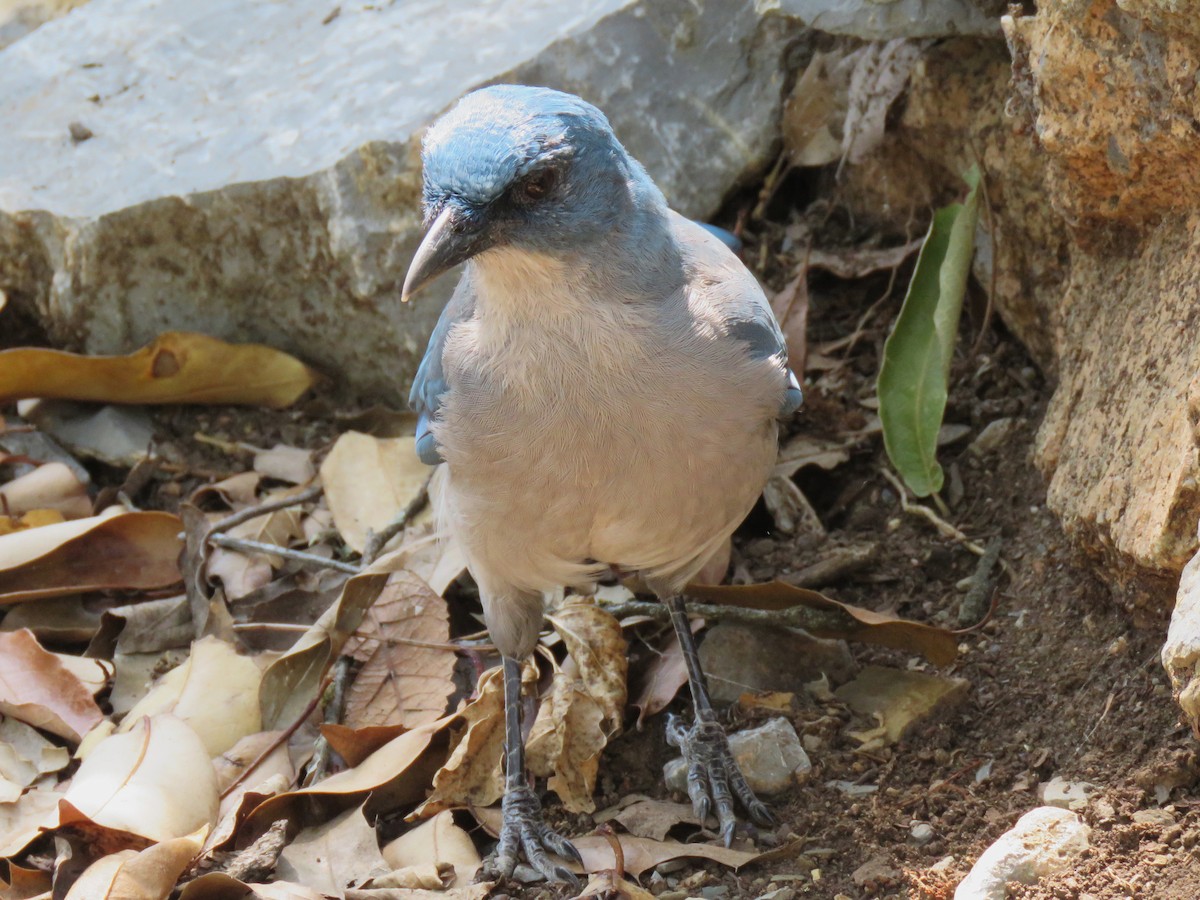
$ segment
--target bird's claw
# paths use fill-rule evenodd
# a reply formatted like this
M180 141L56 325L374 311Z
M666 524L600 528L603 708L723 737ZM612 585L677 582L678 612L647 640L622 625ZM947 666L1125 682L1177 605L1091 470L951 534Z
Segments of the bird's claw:
M565 882L577 890L581 887L579 880L569 869L552 861L547 851L582 865L583 859L571 842L545 824L539 799L530 787L523 786L506 792L502 807L502 821L498 844L494 852L485 862L480 876L485 880L511 877L522 853L529 864L549 880Z
M687 789L696 816L702 824L707 821L710 812L715 810L722 839L726 847L731 846L737 823L733 799L735 795L756 825L771 827L777 823L767 806L757 798L739 769L731 752L726 734L710 710L707 714L697 713L697 720L690 729L684 728L677 716L669 716L667 726L667 741L681 750L688 770Z

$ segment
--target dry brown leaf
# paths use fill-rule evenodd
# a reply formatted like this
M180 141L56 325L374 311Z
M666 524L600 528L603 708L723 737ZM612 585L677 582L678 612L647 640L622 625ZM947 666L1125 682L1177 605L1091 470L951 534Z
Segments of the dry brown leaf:
M658 800L645 796L633 795L622 800L622 809L607 814L605 818L616 819L631 835L662 841L673 826L683 823L700 825L690 804Z
M456 719L451 716L406 732L382 747L355 767L335 774L312 786L267 799L251 813L241 831L243 836L257 837L280 818L303 820L326 799L340 811L351 800L371 794L368 813L376 809L389 809L421 799L427 790L433 769L442 758L442 742L437 743L437 752L426 753L435 736Z
M379 531L390 523L418 494L429 476L429 469L417 457L414 437L382 439L351 431L341 435L319 469L326 499L337 527L347 545L360 552L366 548L368 530Z
M842 138L843 159L853 164L861 162L882 143L889 109L894 100L903 92L913 69L921 61L924 42L898 38L883 42L869 42L850 55L854 58L854 67L850 77L849 94Z
M89 648L90 653L99 649L105 655L151 653L173 648L190 646L195 633L186 594L157 600L143 601L105 610L101 619L108 644ZM27 604L14 611L19 612L33 607Z
M321 891L337 894L347 888L360 886L371 879L387 872L388 867L379 849L375 831L364 816L363 808L359 806L346 811L332 820L319 826L302 830L281 853L276 868L276 875L281 880L298 882Z
M208 557L205 571L208 579L220 581L226 596L230 602L236 601L264 587L272 581L274 574L271 558L261 553L245 553L217 546L213 547Z
M114 673L114 666L110 661L106 660L83 657L70 654L55 653L56 658L94 695L99 693L107 687Z
M211 636L193 643L190 656L186 662L163 675L147 695L134 706L123 721L119 731L129 731L145 717L169 713L187 723L202 741L209 756L217 756L232 747L242 738L259 732L262 727L258 696L262 673L258 665L251 659L238 653L230 644Z
M828 471L849 460L851 443L829 441L799 433L788 439L781 447L773 474L790 477L803 468L813 464Z
M154 842L191 835L201 828L210 829L215 825L219 807L217 784L210 758L201 740L187 724L170 714L142 720L129 732L111 735L100 742L82 762L63 800L100 827L138 835Z
M592 812L595 808L593 797L601 753L608 740L603 725L604 709L588 690L586 684L573 673L569 658L565 667L555 669L551 693L542 703L527 742L527 764L531 774L548 778L548 787L557 793L566 809L572 812Z
M717 604L756 609L782 611L799 606L832 613L837 617L827 626L804 627L816 637L852 640L885 646L921 654L936 665L947 665L957 657L958 637L951 631L838 602L817 592L777 581L763 584L728 586L689 586L688 595L698 600Z
M503 776L501 770L505 725L502 669L494 668L483 674L478 682L476 698L460 710L454 718L465 722L466 727L446 762L433 778L433 789L425 801L409 818L420 818L461 805L489 806L503 795ZM530 663L523 673L523 678L536 668Z
M443 594L448 586L466 570L466 561L460 544L453 536L436 533L431 523L423 523L419 522L406 530L401 545L378 560L376 565L403 568L417 575L436 593ZM434 483L438 479L435 472Z
M14 631L28 627L43 643L75 644L86 643L93 638L100 626L102 614L90 601L79 595L57 598L48 598L35 603L19 604L9 609L0 623L0 631Z
M53 744L32 727L11 717L4 717L0 724L0 778L18 786L17 796L7 798L4 802L14 802L23 789L33 785L42 775L59 771L70 763L71 755L67 749Z
M127 356L91 357L42 348L23 348L0 352L0 401L36 397L133 404L176 403L240 404L281 408L290 405L315 383L316 374L297 360L283 352L258 344L230 344L203 334L168 331L147 346Z
M0 804L0 858L9 858L17 855L30 843L44 833L44 829L51 828L58 822L59 801L64 795L56 791L46 790L27 790L16 802Z
M181 580L177 563L182 544L177 537L183 526L177 517L164 512L128 512L113 506L100 515L0 537L0 604L95 590L119 588L148 589L166 587Z
M603 720L607 734L611 736L621 729L627 697L627 647L620 623L610 614L596 605L593 598L572 597L546 618L564 641L570 656L578 667L580 679L588 692L603 710Z
M894 744L903 738L911 727L929 717L935 710L949 708L962 701L969 690L969 682L960 678L946 678L925 673L868 665L855 679L834 691L834 696L861 715L874 718L878 724L875 728L849 733L869 749Z
M407 730L402 726L369 726L357 729L338 724L322 724L320 729L330 746L349 766L353 767L387 743Z
M56 655L43 649L30 631L23 630L0 634L0 712L75 743L104 718L93 697L92 691L67 669Z
M579 898L590 897L601 897L605 900L654 900L655 895L637 885L619 876L612 870L607 870L591 875Z
M646 667L641 679L641 686L633 705L638 709L637 728L642 729L645 719L658 713L668 706L688 680L686 664L679 641L671 637L666 646ZM691 620L690 624L693 635L705 626L702 620Z
M450 637L448 612L445 601L411 572L400 571L392 574L355 635L347 644L345 652L364 663L348 692L345 720L349 727L399 725L409 728L441 718L454 688L455 653L448 647L424 647L405 642L420 642L446 645Z
M832 134L831 125L840 125L840 120L844 115L844 101L824 71L832 55L817 52L799 78L784 107L781 124L784 146L792 165L806 167L826 165L837 160L841 154L840 141Z
M70 468L60 462L52 462L40 466L0 487L0 511L10 515L20 515L36 510L57 510L67 519L87 518L92 512L92 506L85 487Z
M257 491L262 478L261 474L251 471L239 473L211 484L199 486L189 497L189 502L198 506L202 500L211 495L218 495L232 510L238 510L258 503Z
M807 269L802 266L796 276L780 291L772 298L771 305L785 337L789 365L802 380L806 369L808 349L807 334L807 323L809 306L808 277Z
M289 651L271 664L263 674L260 690L260 704L263 727L267 729L285 728L294 722L315 698L327 669L351 634L360 626L366 611L380 594L389 579L389 574L371 571L347 579L338 600L295 643Z
M840 278L855 279L880 271L895 269L911 256L917 253L924 243L924 238L919 238L909 243L885 248L851 246L843 248L825 249L814 248L808 253L807 262L809 269L818 268L831 272Z
M0 895L7 900L43 900L52 896L52 873L38 868L25 868L9 859L7 879L0 877Z
M165 900L170 896L179 877L199 852L203 842L206 828L193 834L161 842L141 851L125 850L96 861L84 871L66 894L66 900Z
M454 876L444 887L469 886L483 862L470 836L454 822L452 813L447 810L411 829L388 844L382 851L383 858L392 869L402 869L424 863L440 867L449 866Z
M274 447L256 452L253 465L254 471L266 477L295 484L305 484L312 480L316 473L313 461L313 452L308 449L277 443Z
M213 761L219 788L222 792L218 823L207 839L205 849L207 853L231 841L242 822L256 807L269 798L287 791L295 781L295 769L288 751L287 741L280 741L281 732L261 732L246 737ZM227 794L225 793L251 764L255 768ZM259 757L269 749L267 756L259 761Z

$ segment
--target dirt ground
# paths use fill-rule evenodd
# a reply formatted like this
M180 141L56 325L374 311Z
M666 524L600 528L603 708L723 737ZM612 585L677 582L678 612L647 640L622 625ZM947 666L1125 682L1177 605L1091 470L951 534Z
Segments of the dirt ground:
M948 898L976 857L1023 813L1038 805L1037 786L1055 776L1096 785L1082 814L1092 829L1090 851L1071 871L1011 894L1021 898L1200 898L1200 767L1191 733L1180 724L1158 656L1166 622L1138 629L1112 596L1102 573L1072 549L1045 503L1041 478L1030 462L1029 449L1051 388L995 319L976 352L959 355L946 422L970 426L970 433L940 451L948 473L949 520L977 543L999 538L1006 571L998 577L996 614L981 630L962 636L959 660L940 673L969 681L967 700L891 748L863 752L848 732L865 724L839 703L803 698L792 717L798 733L808 738L814 770L806 784L772 803L782 825L758 843L792 850L734 874L714 864L692 864L642 883L665 896L752 897L786 887L811 898ZM854 443L850 460L830 471L807 469L796 478L829 535L790 538L772 533L770 515L758 509L737 536L734 563L756 581L785 576L847 545L871 545L871 563L819 588L836 599L956 628L962 581L975 571L977 557L901 508L896 492L880 472L887 462L878 436ZM849 282L814 275L809 309L809 343L814 352L858 331L853 347L819 354L836 362L809 374L806 405L793 428L837 441L867 425L882 339L900 304L912 261L905 268ZM316 401L296 412L265 414L235 410L163 410L155 418L197 482L232 470L227 455L190 437L196 433L265 445L274 439L309 447L325 447L348 420L333 416L328 401ZM615 741L603 758L596 805L602 809L634 791L665 798L660 766L671 756L660 715ZM985 425L1000 417L1017 423L1000 445L979 453L971 444ZM904 653L853 645L858 664L910 665ZM170 477L149 486L140 501L170 508L180 494ZM547 816L573 834L592 830L589 817L567 817L550 797ZM500 892L525 897L567 897L565 888L510 885ZM773 248L765 278L778 290L786 270L787 254ZM1134 824L1133 812L1162 806L1174 823ZM849 798L833 782L878 786L872 793ZM979 315L964 317L963 345L968 348L979 328ZM920 846L910 836L914 824L931 825L933 838ZM2 343L36 341L38 335L18 327ZM99 482L120 484L125 472L98 471ZM784 229L773 226L765 237L777 249ZM695 837L682 825L672 836Z

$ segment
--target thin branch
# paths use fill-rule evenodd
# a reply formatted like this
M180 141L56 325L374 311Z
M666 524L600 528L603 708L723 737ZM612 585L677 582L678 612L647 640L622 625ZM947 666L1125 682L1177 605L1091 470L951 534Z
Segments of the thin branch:
M299 716L282 732L247 766L238 775L221 793L220 799L224 800L259 766L279 747L287 742L315 710L325 689L323 685Z
M299 505L315 499L321 495L324 488L320 485L314 485L296 494L264 502L255 506L246 508L219 520L210 527L209 532L210 536L227 531L236 526L253 519L280 510Z
M223 548L244 552L257 552L277 556L310 565L332 569L353 575L361 573L361 567L309 553L258 541L236 538L223 534L213 534L207 539L212 543Z
M807 630L844 631L854 628L857 624L849 614L836 610L818 610L799 605L780 610L765 610L727 605L698 603L688 600L687 607L689 617L765 625L776 627L783 625ZM643 616L663 622L669 622L670 613L667 607L660 602L631 600L615 602L597 600L598 604L608 612L618 619L633 615Z
M425 479L419 491L399 514L391 522L378 532L368 531L367 544L361 556L363 568L375 561L383 547L406 527L413 517L419 513L429 502L429 487L432 477L432 473Z
M933 510L921 504L909 502L907 490L897 477L888 469L880 469L881 473L897 491L903 511L924 519L934 526L937 531L944 536L959 542L968 550L978 556L983 556L986 552L985 548L967 537L963 532L940 516Z

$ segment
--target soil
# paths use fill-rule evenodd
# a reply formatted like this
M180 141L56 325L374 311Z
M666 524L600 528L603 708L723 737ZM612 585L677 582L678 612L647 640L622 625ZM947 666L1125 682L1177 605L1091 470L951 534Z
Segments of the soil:
M849 732L867 725L834 701L800 702L792 720L811 750L815 770L804 785L771 803L781 825L757 844L785 848L774 860L733 873L714 864L692 865L641 882L668 896L752 897L784 887L810 898L946 898L982 851L1038 802L1038 785L1056 776L1097 786L1081 813L1091 828L1091 850L1067 872L1010 893L1018 898L1200 898L1200 762L1190 730L1182 726L1158 657L1166 622L1138 629L1113 598L1103 573L1075 552L1045 502L1042 482L1029 453L1050 389L1018 343L993 318L977 350L970 348L981 328L980 316L966 316L946 422L971 426L968 436L940 450L947 473L948 520L977 543L998 539L1005 572L998 577L995 613L984 626L961 637L959 660L939 673L968 680L968 699L934 720L923 722L897 746L864 752ZM757 510L735 540L735 569L758 581L785 576L848 544L872 546L871 564L819 588L836 599L956 628L963 581L976 569L977 556L901 508L896 491L880 472L888 465L879 437L854 443L850 460L830 471L807 469L796 478L828 534L776 535L766 510ZM814 275L810 301L809 347L819 350L859 330L854 346L820 354L837 362L808 374L806 405L793 428L838 441L866 426L882 341L899 308L910 267L845 283ZM240 410L165 410L155 415L179 471L153 483L137 500L168 509L204 478L239 471L247 462L192 437L196 433L263 446L279 440L316 448L326 446L348 420L312 404L298 412L268 413ZM671 755L660 714L612 743L603 760L596 802L601 809L633 791L666 798L660 767ZM783 247L784 226L769 226L747 249L747 259L771 259L763 277L778 290L795 259ZM857 663L907 667L919 662L905 653L855 645ZM978 453L972 442L988 422L1011 417L1016 428L997 446ZM590 818L568 816L549 798L547 815L571 834L593 830ZM563 887L512 884L500 892L530 898L570 896ZM1134 812L1162 807L1174 824L1136 825ZM878 786L872 793L849 798L833 782ZM931 825L933 839L920 846L910 836L914 824ZM120 485L124 472L103 469L97 481ZM846 243L863 238L845 227ZM696 837L680 826L673 836ZM687 713L681 698L671 708Z

